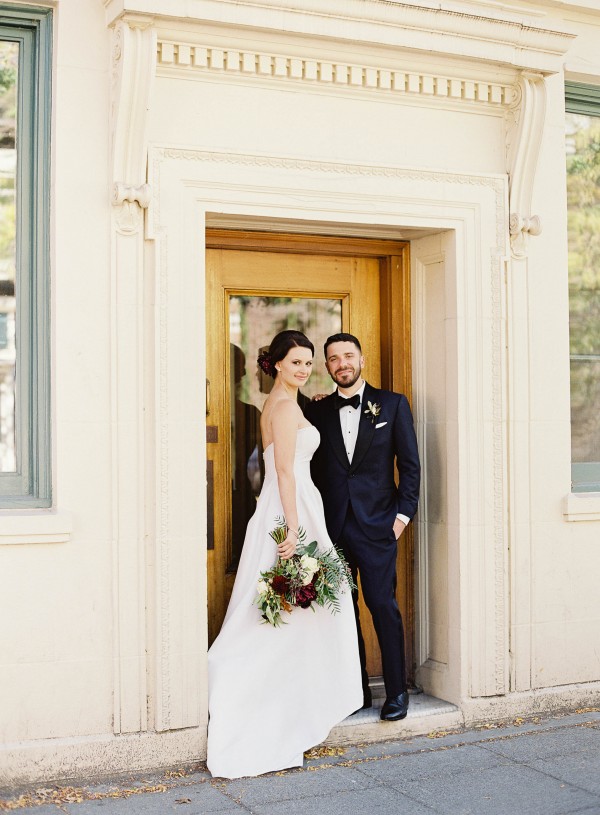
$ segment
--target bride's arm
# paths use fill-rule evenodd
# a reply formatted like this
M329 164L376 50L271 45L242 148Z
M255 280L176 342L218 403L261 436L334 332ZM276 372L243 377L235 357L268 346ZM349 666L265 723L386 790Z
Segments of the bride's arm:
M282 401L273 412L271 425L274 449L274 461L278 482L280 497L288 529L288 536L278 547L279 556L286 559L292 556L296 549L298 534L298 518L296 500L296 484L294 472L294 463L298 422L298 407L291 402Z

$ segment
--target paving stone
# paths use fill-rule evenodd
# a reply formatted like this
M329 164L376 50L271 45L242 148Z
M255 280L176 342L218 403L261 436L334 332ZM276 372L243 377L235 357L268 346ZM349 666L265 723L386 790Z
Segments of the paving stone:
M502 757L494 755L476 746L467 746L458 748L449 748L428 753L412 754L403 755L394 759L382 759L357 765L357 769L371 777L396 787L417 779L438 778L495 767L506 761Z
M208 782L191 786L184 786L165 792L132 795L127 798L103 798L65 806L64 811L70 815L100 815L104 813L112 815L164 815L168 813L178 813L178 815L203 815L207 813L223 813L223 815L244 810L222 792Z
M292 772L279 775L271 775L225 782L223 787L232 799L242 804L253 808L258 805L273 802L289 801L317 796L354 790L373 786L375 782L353 768L333 767L327 769L301 772Z
M448 776L441 783L440 778L429 778L395 784L395 788L400 789L416 800L433 807L440 815L506 815L513 813L532 815L570 815L598 805L599 798L588 792L518 764L510 764Z
M540 759L527 764L531 768L555 778L594 793L600 796L600 751L588 750L560 757L559 759Z
M563 756L572 753L590 750L600 750L600 733L596 727L573 726L555 731L526 734L519 738L512 738L481 744L482 748L505 756L516 762L528 762L541 758L548 758L554 756Z
M429 806L423 805L396 790L383 788L375 788L286 801L285 805L270 803L252 807L252 815L321 815L433 815L433 811Z

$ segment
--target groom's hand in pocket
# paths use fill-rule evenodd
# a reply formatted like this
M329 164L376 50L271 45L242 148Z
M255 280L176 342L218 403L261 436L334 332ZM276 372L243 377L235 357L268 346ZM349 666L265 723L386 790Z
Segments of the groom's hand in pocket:
M406 525L403 521L398 518L396 518L394 522L393 528L393 532L397 541L399 539L403 532L406 527Z

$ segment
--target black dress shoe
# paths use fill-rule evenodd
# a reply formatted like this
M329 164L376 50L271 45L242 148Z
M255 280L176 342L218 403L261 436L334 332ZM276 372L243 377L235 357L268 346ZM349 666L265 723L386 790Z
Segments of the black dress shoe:
M407 716L409 701L408 691L405 691L394 697L387 697L381 709L380 719L386 721L397 721L403 719Z

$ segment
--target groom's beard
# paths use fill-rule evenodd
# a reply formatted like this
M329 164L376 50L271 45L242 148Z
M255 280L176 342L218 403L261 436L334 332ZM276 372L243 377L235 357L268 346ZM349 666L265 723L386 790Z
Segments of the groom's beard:
M340 387L346 389L351 388L361 377L362 370L360 368L357 370L355 369L343 371L337 371L331 375L335 383ZM350 376L351 372L353 376Z

